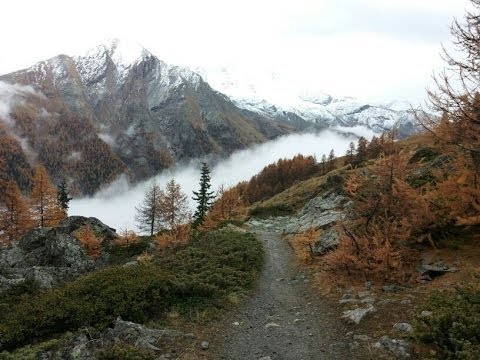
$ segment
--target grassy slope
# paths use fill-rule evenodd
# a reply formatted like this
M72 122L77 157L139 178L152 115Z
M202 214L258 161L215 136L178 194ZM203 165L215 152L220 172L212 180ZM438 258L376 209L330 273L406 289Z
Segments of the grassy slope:
M0 298L0 350L14 348L33 341L40 340L68 331L73 331L86 326L95 331L100 331L113 324L114 320L119 316L126 320L141 322L149 320L160 320L172 311L177 312L187 322L195 321L195 315L210 309L221 309L229 306L230 299L240 296L251 287L262 266L263 258L262 244L252 235L224 232L214 232L192 242L182 249L165 253L148 263L127 267L115 266L87 275L56 289L18 293L13 292Z

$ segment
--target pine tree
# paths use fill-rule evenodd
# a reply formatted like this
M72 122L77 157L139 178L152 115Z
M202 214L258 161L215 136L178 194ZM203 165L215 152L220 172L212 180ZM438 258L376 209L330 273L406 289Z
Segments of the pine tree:
M355 152L356 151L354 142L353 141L349 143L349 146L346 153L346 159L345 163L348 164L349 164L353 163Z
M146 191L142 204L137 207L135 207L136 211L135 220L137 223L138 228L142 231L148 231L151 237L153 234L161 229L160 218L160 198L163 192L158 185L154 179Z
M48 175L44 167L42 166L38 166L35 173L33 187L31 195L31 202L35 221L38 227L44 227L55 226L65 217L65 213L59 204L57 198L57 192Z
M182 192L180 184L176 183L174 179L171 179L166 186L166 190L162 192L159 198L160 210L159 209L160 216L160 220L163 225L171 230L175 230L179 226L186 223L190 219L191 215L188 205L188 198L186 194Z
M68 211L69 207L69 203L72 199L69 195L69 190L68 190L65 178L64 177L59 185L58 184L57 191L57 199L60 206L64 211L66 214Z
M321 158L320 167L322 175L323 173L324 175L327 171L327 159L325 154L323 154Z
M197 192L193 191L194 196L193 199L198 203L197 208L194 215L194 219L193 226L197 227L203 223L206 214L210 208L213 200L215 198L213 191L209 191L211 186L210 181L210 171L209 167L207 163L203 162L201 170L200 186L200 190Z
M355 163L359 164L366 160L367 158L367 154L368 142L366 138L362 136L362 137L359 138L357 145L357 153L355 161Z
M336 166L335 161L336 163L336 158L334 152L334 150L332 149L329 154L327 161L327 172L330 171L334 170Z
M8 243L14 240L18 240L30 229L34 227L34 222L32 218L32 214L26 202L23 198L18 187L15 182L9 181L6 186L5 191L2 197L2 204L0 207L0 242Z

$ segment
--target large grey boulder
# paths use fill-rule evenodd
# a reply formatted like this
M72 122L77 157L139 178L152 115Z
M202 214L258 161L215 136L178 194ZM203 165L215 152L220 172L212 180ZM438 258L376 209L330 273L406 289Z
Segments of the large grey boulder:
M374 348L386 350L394 355L396 359L406 359L411 357L411 351L412 353L411 345L405 340L397 339L393 339L388 336L383 336L374 344Z
M31 230L20 240L18 247L25 253L22 263L22 267L35 266L69 267L79 269L88 269L94 266L94 261L87 254L84 247L76 237L65 233L61 229L55 228L40 228Z
M64 219L60 222L59 227L64 233L71 234L83 226L88 226L94 233L98 235L102 238L103 242L109 242L114 239L118 238L118 236L115 229L108 226L96 218L92 217L87 218L82 216L71 216Z
M0 292L26 279L35 279L41 287L48 288L62 282L69 281L82 274L106 266L108 259L108 248L111 241L117 237L115 230L102 223L99 219L76 216L64 219L57 228L39 228L28 231L21 240L0 251ZM75 231L83 226L89 226L101 241L103 250L101 258L95 259L88 255L82 243L75 236Z
M376 308L373 306L369 304L366 308L358 308L351 310L347 310L343 312L343 314L342 318L343 318L348 322L355 324L359 324L368 314L376 312Z
M15 242L7 248L3 249L0 253L0 272L2 269L8 269L15 266L23 261L25 254L18 246Z
M301 215L307 214L320 213L325 211L344 208L350 201L347 197L334 193L326 193L310 200L304 207L301 212Z
M120 345L127 344L139 349L149 350L154 352L158 359L166 358L170 358L170 354L160 348L160 343L164 338L190 337L191 334L184 334L178 331L166 329L154 329L118 318L115 323L113 328L109 328L99 334L92 336L90 332L80 331L72 335L70 339L66 340L57 350L47 351L37 355L40 359L63 360L93 360L97 358L95 354L100 349L109 347L113 345Z
M340 235L339 234L335 227L331 227L323 232L320 236L318 240L313 247L313 251L315 255L322 255L336 248L339 244Z
M163 338L167 337L170 338L183 336L183 333L174 330L162 329L152 329L142 325L117 318L114 327L107 330L101 335L101 341L104 346L113 344L126 343L136 347L148 350L161 351L159 341Z

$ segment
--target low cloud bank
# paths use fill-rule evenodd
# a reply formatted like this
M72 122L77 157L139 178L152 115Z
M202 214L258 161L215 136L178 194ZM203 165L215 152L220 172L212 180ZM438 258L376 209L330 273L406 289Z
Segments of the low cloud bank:
M211 175L212 181L212 188L215 192L220 185L231 186L241 181L248 180L269 164L281 158L290 158L298 154L309 155L315 155L319 161L323 153L327 155L332 148L337 156L344 155L349 143L357 140L354 135L342 132L337 129L323 131L317 134L296 134L285 136L249 149L236 152L228 158L217 163L212 169ZM142 202L145 191L151 180L146 181L130 187L125 177L121 177L91 198L76 199L71 202L70 215L92 216L117 229L137 229L134 219L136 212L134 208ZM192 164L162 172L155 177L158 183L163 187L173 177L181 186L183 191L191 198L192 190L198 190L199 184L200 170L198 164ZM191 199L191 207L193 211L195 205Z

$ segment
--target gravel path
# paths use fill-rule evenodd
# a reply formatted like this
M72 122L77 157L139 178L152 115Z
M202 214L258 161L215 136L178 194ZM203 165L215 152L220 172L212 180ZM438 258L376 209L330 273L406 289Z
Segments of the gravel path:
M266 254L265 267L252 296L241 308L229 317L222 335L223 349L219 358L226 360L301 360L334 359L363 359L364 357L355 350L350 350L350 343L345 334L349 331L331 307L310 289L307 277L294 265L293 252L288 243L276 234L263 232L260 237L263 241Z

